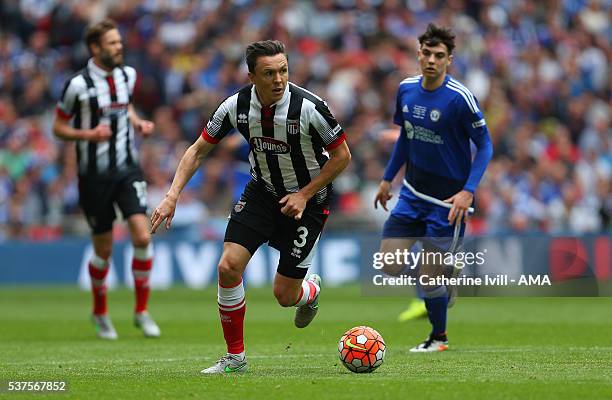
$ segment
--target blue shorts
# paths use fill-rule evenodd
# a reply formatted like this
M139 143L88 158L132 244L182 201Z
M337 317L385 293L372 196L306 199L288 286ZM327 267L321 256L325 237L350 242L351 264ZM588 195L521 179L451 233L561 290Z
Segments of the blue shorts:
M465 231L465 223L462 221L460 228L449 224L448 219L449 208L447 209L418 198L410 193L407 194L402 192L398 201L384 225L382 236L384 238L418 238L422 240L424 244L428 244L438 249L454 252L460 243Z

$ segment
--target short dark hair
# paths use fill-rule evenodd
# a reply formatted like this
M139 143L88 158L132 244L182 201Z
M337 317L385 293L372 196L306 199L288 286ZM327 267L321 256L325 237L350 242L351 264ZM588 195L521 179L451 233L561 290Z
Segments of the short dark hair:
M436 46L441 43L442 43L447 47L449 55L451 54L455 46L455 35L450 28L440 27L432 23L429 23L426 30L423 34L418 37L419 42L421 46L424 44L428 46Z
M248 68L248 72L254 73L256 64L258 58L264 56L273 56L279 54L284 54L286 58L288 58L285 49L285 45L281 42L277 40L266 40L254 42L248 45L246 49L246 61Z
M101 37L107 32L114 29L118 29L116 24L113 20L109 19L105 19L89 26L85 33L85 42L87 46L88 50L90 50L92 44L100 44Z

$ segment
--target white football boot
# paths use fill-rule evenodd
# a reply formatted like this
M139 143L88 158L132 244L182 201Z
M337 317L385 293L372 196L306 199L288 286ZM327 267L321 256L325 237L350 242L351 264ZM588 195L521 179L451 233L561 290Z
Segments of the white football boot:
M115 340L119 337L111 321L109 316L107 314L99 315L93 314L91 319L96 329L96 334L99 338L107 340Z
M142 330L145 337L150 338L155 338L160 337L161 333L160 329L150 315L146 312L138 313L134 314L134 325Z
M448 344L448 340L439 340L433 339L430 335L430 337L420 344L408 350L412 353L431 352L441 352L446 350L449 348Z
M201 371L202 374L216 374L237 373L241 373L246 371L248 367L247 365L246 356L240 357L229 353L220 358L214 365Z
M321 292L321 279L319 275L315 274L311 274L307 280L312 282L319 286L320 289L319 292L310 304L307 304L296 308L294 323L297 328L303 328L309 325L316 315L318 311L318 304L319 296Z

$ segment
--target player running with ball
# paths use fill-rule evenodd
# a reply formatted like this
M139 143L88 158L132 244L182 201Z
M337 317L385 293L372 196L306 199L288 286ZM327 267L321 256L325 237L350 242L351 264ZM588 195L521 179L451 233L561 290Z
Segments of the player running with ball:
M198 139L186 152L181 160L169 191L152 216L152 233L165 221L168 230L175 211L179 195L204 158L222 138L234 129L238 130L250 145L251 180L232 211L225 235L223 252L218 265L218 299L220 318L228 352L212 366L203 370L203 374L219 374L246 371L247 363L244 349L243 328L246 305L242 276L251 257L262 244L267 243L280 251L280 259L274 282L274 295L282 307L296 306L295 325L299 328L307 326L317 314L321 278L314 274L304 280L329 211L328 207L332 181L350 162L350 154L342 129L333 117L324 101L308 91L288 82L288 59L282 42L269 40L250 44L246 50L246 59L251 83L224 101L212 116Z
M402 128L374 202L376 208L379 201L385 211L387 202L391 197L391 183L401 167L406 164L405 178L399 201L384 225L380 252L394 252L398 249L411 249L417 238L421 238L426 252L454 252L463 236L467 217L473 202L474 192L492 156L492 146L488 130L477 100L467 88L446 73L451 62L455 35L448 29L429 24L425 33L418 38L420 44L418 59L422 75L407 78L401 82L397 94L394 122ZM443 285L423 285L426 309L433 328L428 338L422 343L412 348L410 352L429 352L446 350L449 346L446 331L447 308L454 300L450 288ZM419 276L434 277L449 273L449 266L422 263L418 269ZM399 275L406 266L388 263L382 270L392 275ZM477 151L472 160L470 140L475 144ZM439 257L426 257L431 260Z

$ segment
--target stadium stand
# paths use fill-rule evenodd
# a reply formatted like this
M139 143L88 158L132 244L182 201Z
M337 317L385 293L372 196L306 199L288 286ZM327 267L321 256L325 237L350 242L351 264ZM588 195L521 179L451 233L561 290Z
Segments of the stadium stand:
M247 82L242 50L247 42L274 37L288 44L291 80L322 95L346 131L354 160L337 181L332 229L374 229L386 217L372 209L373 198L398 131L391 123L397 86L403 77L416 74L416 36L430 20L453 28L459 40L450 73L466 84L481 101L494 143L495 154L477 194L477 212L469 226L471 233L589 233L610 231L612 158L610 61L612 57L609 12L600 1L563 0L538 2L449 0L443 1L356 0L278 1L233 0L56 1L21 0L0 2L0 240L23 238L41 240L88 233L79 208L73 146L54 140L50 127L64 80L84 65L88 54L80 39L87 23L108 16L119 22L126 46L125 61L140 73L134 101L140 112L155 121L157 133L140 144L141 163L149 180L149 206L156 205L167 188L182 152L196 137L220 101ZM175 218L174 225L201 235L218 235L231 203L244 184L245 144L237 138L223 142L190 183Z

